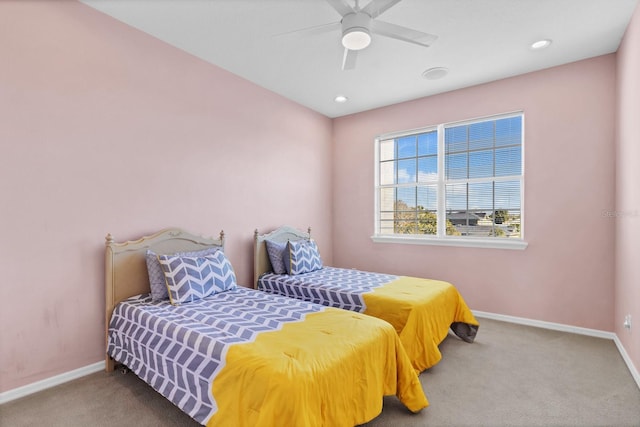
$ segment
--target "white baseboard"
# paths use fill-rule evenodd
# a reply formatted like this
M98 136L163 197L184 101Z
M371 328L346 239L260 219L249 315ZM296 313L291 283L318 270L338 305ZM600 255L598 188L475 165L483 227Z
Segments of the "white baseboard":
M29 395L70 381L105 369L105 362L101 361L87 366L70 371L42 380L4 392L0 393L0 404L4 403Z
M601 338L614 339L615 333L593 329L585 328L562 324L543 321L525 318L472 310L473 314L478 317L492 319L502 321L547 329L574 333Z
M639 388L640 388L640 374L634 365L628 354L622 344L617 335L616 334L614 341L623 359L627 365L629 369Z
M625 363L637 385L640 389L640 374L634 365L623 346L618 337L614 332L610 332L561 324L525 318L472 310L472 312L476 317L485 318L523 325L584 335L613 340Z

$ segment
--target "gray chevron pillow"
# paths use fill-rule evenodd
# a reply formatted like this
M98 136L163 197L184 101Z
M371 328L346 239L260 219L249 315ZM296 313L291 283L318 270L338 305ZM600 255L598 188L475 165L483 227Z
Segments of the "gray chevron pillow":
M163 271L158 260L157 253L150 250L147 250L145 257L146 261L150 285L151 296L153 301L161 301L169 299L166 283ZM197 257L209 255L222 250L222 247L213 247L197 251L187 252L179 252L172 255L178 256Z
M289 241L287 244L287 250L284 254L284 263L287 270L287 274L292 275L307 273L318 270L323 268L323 265L316 242L312 240L300 240L298 241Z
M236 276L230 263L221 250L212 254L201 257L190 257L171 255L158 255L158 259L164 274L170 302L174 305L179 305L199 300L211 295L237 288Z
M278 242L269 240L265 240L268 255L272 268L273 272L276 274L283 274L287 273L283 257L286 249L287 251L287 243Z

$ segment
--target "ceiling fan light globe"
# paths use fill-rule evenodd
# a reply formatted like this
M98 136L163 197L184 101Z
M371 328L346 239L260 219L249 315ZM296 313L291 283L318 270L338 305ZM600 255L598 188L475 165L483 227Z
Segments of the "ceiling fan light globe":
M366 48L371 42L371 38L370 34L368 30L364 28L351 28L344 32L342 39L342 43L344 47L350 50L360 50Z

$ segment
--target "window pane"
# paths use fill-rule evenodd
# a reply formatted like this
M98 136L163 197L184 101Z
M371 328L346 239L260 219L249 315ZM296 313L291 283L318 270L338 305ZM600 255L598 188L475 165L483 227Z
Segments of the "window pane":
M417 234L417 224L415 219L410 220L396 220L394 224L395 224L395 234Z
M484 182L480 183L470 183L468 186L468 209L472 211L479 212L481 211L491 213L493 210L493 182Z
M395 212L391 211L392 212L382 212L380 215L380 229L382 234L393 234L394 232Z
M391 160L395 158L395 140L385 140L380 142L380 160L382 161Z
M504 181L504 182L495 182L495 210L520 210L521 200L520 181Z
M418 135L418 156L431 155L437 155L437 134L436 130L431 132L425 133Z
M418 210L422 210L435 211L437 208L437 185L429 185L427 186L421 186L417 188L417 204Z
M493 150L484 150L480 151L469 152L469 178L477 178L492 177L494 173L493 156L494 155Z
M397 188L397 194L396 209L397 211L406 210L415 210L416 206L416 187L405 187L403 188Z
M415 203L415 187L409 188L398 188L397 193L398 197L396 203L396 208L394 222L394 232L398 234L415 234L417 229Z
M433 235L437 235L437 215L435 210L428 211L418 211L417 228L417 234Z
M522 141L522 117L520 116L502 119L496 121L496 146L510 145L515 144L521 145Z
M438 177L437 172L437 156L432 156L430 157L423 157L418 159L418 182L422 182L437 181Z
M396 175L395 170L396 161L388 161L380 163L380 184L383 185L395 184Z
M465 151L468 149L467 138L467 126L455 126L457 127L445 128L445 152L447 153L459 151Z
M504 181L495 183L495 205L496 207L494 220L496 229L495 237L520 237L520 181Z
M469 212L465 210L455 211L447 212L446 218L456 229L462 233L462 235L467 235L466 231L469 225L469 224L473 225L474 220L472 219L473 215Z
M398 184L407 183L416 183L416 161L415 157L407 160L398 160Z
M380 188L380 197L379 201L380 205L380 212L392 212L395 210L396 188Z
M467 210L467 183L461 184L447 184L445 192L446 199L445 203L447 211L460 210Z
M468 177L467 162L467 152L459 154L447 154L445 157L445 163L446 179L464 179Z
M486 122L475 123L469 126L469 150L493 148L494 139L494 121L488 121Z
M395 219L395 214L392 210L392 212L382 212L380 215L381 222L382 221L391 221Z
M416 157L416 138L415 134L410 136L403 137L397 139L398 145L398 158Z
M390 221L381 221L380 224L380 233L383 234L394 234L394 221L392 220Z
M508 210L508 216L506 220L502 225L502 229L505 233L504 236L500 236L498 237L517 238L521 238L521 210Z
M447 235L456 235L481 237L485 237L489 236L493 228L491 222L486 219L487 214L493 213L493 182L484 182L482 183L470 183L466 185L467 192L466 199L467 207L462 206L462 200L457 204L451 204L451 209L447 209ZM451 197L462 199L463 184L459 184L457 189L450 189L450 193L458 193Z
M500 176L521 175L521 146L515 147L495 149L495 159L496 165L495 176Z

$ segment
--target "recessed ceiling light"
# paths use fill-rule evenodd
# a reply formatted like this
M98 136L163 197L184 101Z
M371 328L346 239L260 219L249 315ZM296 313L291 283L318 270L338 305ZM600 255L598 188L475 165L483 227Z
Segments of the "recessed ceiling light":
M553 42L549 39L544 39L536 41L530 45L531 49L536 50L544 49L545 48L549 46Z
M435 67L428 69L422 73L423 78L431 80L434 80L439 79L447 75L449 70L445 67Z
M343 95L339 95L335 97L334 100L337 103L344 103L349 99L345 96Z

